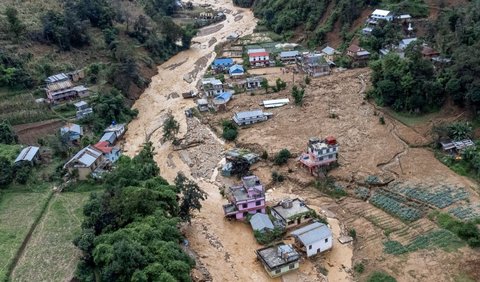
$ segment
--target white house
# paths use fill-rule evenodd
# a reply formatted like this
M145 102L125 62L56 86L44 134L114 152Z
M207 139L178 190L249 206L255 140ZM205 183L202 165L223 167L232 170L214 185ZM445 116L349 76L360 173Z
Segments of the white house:
M377 9L371 14L370 18L374 20L382 20L393 21L394 17L394 16L393 12L386 10Z
M417 41L417 38L405 38L407 39L402 39L399 44L399 46L398 46L400 50L405 50L409 44L411 44L413 42Z
M332 233L329 227L323 223L317 222L313 223L292 232L291 231L291 235L295 238L295 242L302 250L306 252L308 258L331 249L333 245L333 238Z
M255 67L261 67L268 66L270 62L270 60L269 53L265 51L263 52L258 52L248 53L250 66Z

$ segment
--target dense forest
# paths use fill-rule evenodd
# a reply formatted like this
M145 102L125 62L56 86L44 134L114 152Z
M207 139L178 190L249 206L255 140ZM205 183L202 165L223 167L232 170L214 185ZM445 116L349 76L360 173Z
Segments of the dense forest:
M116 169L107 175L102 183L91 184L98 187L103 185L104 191L92 194L84 209L85 218L82 225L82 231L73 242L84 253L75 277L81 281L190 281L190 271L196 262L179 247L184 238L177 227L183 221L188 223L192 211L201 209L201 201L207 197L194 182L179 173L173 186L159 176L159 169L153 158L152 144L147 143L139 154L132 159L123 156L118 162Z
M478 112L480 104L480 29L480 0L470 2L464 6L451 9L444 11L436 21L430 24L425 39L440 51L442 55L452 60L434 64L429 60L422 59L420 54L421 44L415 44L407 49L404 60L395 55L389 55L379 60L372 62L371 66L373 70L372 81L374 88L370 94L375 97L380 104L390 106L396 111L425 112L440 107L446 99L450 99L458 105L470 108L476 116ZM374 39L370 39L366 44L375 49L396 37L386 27L384 32L379 29L378 34L387 36L378 36Z

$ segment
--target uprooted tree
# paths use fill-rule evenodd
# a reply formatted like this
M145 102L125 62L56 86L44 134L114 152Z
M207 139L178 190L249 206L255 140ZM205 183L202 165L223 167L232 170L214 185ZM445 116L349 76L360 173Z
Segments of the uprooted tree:
M179 124L175 119L172 114L169 114L163 124L163 141L172 140L174 141L179 131Z
M181 201L179 207L179 211L178 216L184 221L191 222L192 212L195 210L200 210L202 206L201 201L207 199L207 193L200 189L197 183L189 179L182 173L178 173L175 179L175 185L178 191L181 195Z

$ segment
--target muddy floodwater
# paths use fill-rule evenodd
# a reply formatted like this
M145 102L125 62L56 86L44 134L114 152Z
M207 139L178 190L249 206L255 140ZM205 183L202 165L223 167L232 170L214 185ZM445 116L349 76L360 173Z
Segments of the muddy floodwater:
M244 223L225 221L221 205L226 202L219 192L219 188L226 184L216 181L217 172L215 168L222 160L221 154L226 145L210 131L207 126L194 119L187 120L184 113L185 109L194 106L193 100L182 98L181 93L195 89L196 85L215 56L214 47L225 41L227 36L234 32L242 36L252 34L257 22L251 11L233 6L231 0L204 1L194 0L198 4L211 4L213 8L224 11L227 17L225 21L214 26L207 27L200 31L198 36L194 38L190 49L180 53L158 67L158 74L153 77L150 85L132 107L139 110L139 116L128 125L123 148L126 155L133 156L137 154L146 140L153 143L156 154L155 158L160 168L162 176L169 181L173 181L179 171L190 177L194 177L202 189L208 193L208 198L203 204L201 212L197 214L191 225L184 228L190 246L197 256L197 267L202 270L203 276L214 281L271 281L261 265L255 257L254 250L261 247L255 240L250 226ZM179 138L193 143L200 139L201 146L186 150L175 151L170 142L161 143L162 123L168 113L171 113L180 124ZM335 251L330 264L328 276L335 281L349 280L348 275L337 273L337 262L350 267L352 252L349 246L343 246ZM283 281L318 281L318 274L312 262L306 259L298 271L284 276ZM331 223L334 233L338 232L338 221L332 218ZM193 278L200 278L202 274L194 271Z

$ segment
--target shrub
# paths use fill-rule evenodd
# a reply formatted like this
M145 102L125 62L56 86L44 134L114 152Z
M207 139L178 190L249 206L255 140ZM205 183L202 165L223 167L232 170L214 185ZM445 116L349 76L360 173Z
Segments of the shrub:
M356 230L352 228L351 230L350 228L348 232L349 236L350 236L354 239L356 239Z
M254 231L254 235L257 242L263 245L266 245L272 243L281 239L284 233L285 232L281 229L277 227L276 226L273 230L265 231L264 232L258 231Z
M355 272L360 273L360 274L364 272L365 268L366 267L362 264L364 263L357 263L356 265L355 263L354 270Z
M268 159L268 153L265 149L262 153L261 158L264 160Z
M20 184L26 184L29 178L31 170L31 166L29 165L23 165L19 167L18 167L16 171L16 181Z
M284 180L284 176L279 173L275 171L273 172L272 173L272 178L273 182L283 182Z
M396 282L397 280L391 276L386 273L382 271L377 271L373 273L368 277L367 282Z
M382 115L379 119L380 124L384 125L385 124L385 120L383 116Z
M279 152L275 157L274 161L276 165L282 165L286 163L291 156L291 154L289 150L287 149L283 149L279 151Z
M238 134L238 130L236 125L231 121L227 120L226 120L222 122L223 130L222 136L225 140L229 141L233 141L237 138Z

